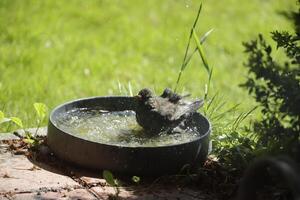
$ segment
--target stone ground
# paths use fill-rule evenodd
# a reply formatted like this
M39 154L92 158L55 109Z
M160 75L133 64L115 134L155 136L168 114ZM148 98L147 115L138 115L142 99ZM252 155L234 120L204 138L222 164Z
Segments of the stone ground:
M67 165L59 166L52 165L48 162L38 161L30 158L22 153L12 153L9 149L9 145L3 142L5 140L20 139L12 133L0 133L0 200L15 199L13 200L34 199L108 199L112 199L115 192L115 188L109 186L100 176L101 172L97 173ZM120 192L117 199L128 199L132 200L136 199L155 200L215 200L214 194L208 194L194 187L187 187L154 183L152 182L140 184L125 184L126 186L120 187ZM46 135L46 128L38 130L38 135ZM36 129L31 129L30 132L36 132ZM19 135L24 134L20 130Z

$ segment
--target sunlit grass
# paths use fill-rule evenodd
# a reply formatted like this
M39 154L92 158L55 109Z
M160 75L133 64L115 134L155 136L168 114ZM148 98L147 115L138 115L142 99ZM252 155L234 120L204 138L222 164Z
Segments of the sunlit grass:
M197 12L199 2L190 0L181 1L165 0L142 1L94 0L87 1L17 0L0 0L0 108L9 116L19 116L27 126L34 126L36 117L31 105L35 102L44 102L50 109L59 104L72 99L91 96L119 94L119 83L130 87L133 94L143 87L149 87L160 93L164 87L174 88L179 70L182 62L191 24ZM243 52L242 41L250 40L260 32L266 35L274 29L291 29L291 26L279 12L296 8L296 1L276 0L255 0L249 1L229 0L225 1L215 0L203 1L203 6L197 30L198 35L202 35L213 27L215 31L208 37L203 46L210 64L214 69L210 93L220 92L228 101L228 107L242 102L241 107L248 109L252 108L254 103L238 85L243 82L246 71L242 66L245 59ZM182 77L178 91L186 91L200 97L204 97L204 86L207 82L207 74L203 69L201 58L194 56Z

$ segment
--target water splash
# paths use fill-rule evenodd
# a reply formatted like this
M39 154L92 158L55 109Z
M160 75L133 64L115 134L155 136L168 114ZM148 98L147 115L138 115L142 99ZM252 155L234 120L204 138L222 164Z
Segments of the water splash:
M164 132L159 133L158 135L147 134L137 123L135 117L135 113L132 111L126 111L110 112L102 110L80 109L77 109L64 113L59 116L55 125L62 130L78 137L88 140L108 144L112 144L121 146L136 147L142 146L149 147L161 146L177 144L188 142L197 138L199 135L192 127L181 133L168 134Z

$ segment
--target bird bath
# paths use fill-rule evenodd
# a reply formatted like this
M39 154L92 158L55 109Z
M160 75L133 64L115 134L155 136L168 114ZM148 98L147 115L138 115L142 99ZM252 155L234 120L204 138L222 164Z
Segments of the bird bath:
M110 97L97 97L82 99L66 103L55 108L50 115L48 130L48 143L50 147L57 156L65 160L83 167L99 170L105 169L117 172L135 175L151 175L170 174L179 172L182 167L189 164L194 169L200 166L205 160L208 152L210 129L210 124L206 118L198 113L194 113L188 129L185 132L172 134L162 133L158 135L145 134L143 130L136 123L134 111L137 105L136 99L132 97L127 97L114 96Z

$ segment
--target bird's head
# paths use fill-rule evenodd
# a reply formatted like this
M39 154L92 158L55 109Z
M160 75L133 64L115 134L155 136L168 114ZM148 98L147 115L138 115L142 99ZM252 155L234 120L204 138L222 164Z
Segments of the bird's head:
M173 93L171 89L170 88L166 88L163 92L161 96L161 97L166 98L170 98L168 97L172 96Z
M150 89L146 88L145 88L141 90L136 97L140 100L145 101L146 101L150 98L152 97L152 93Z

